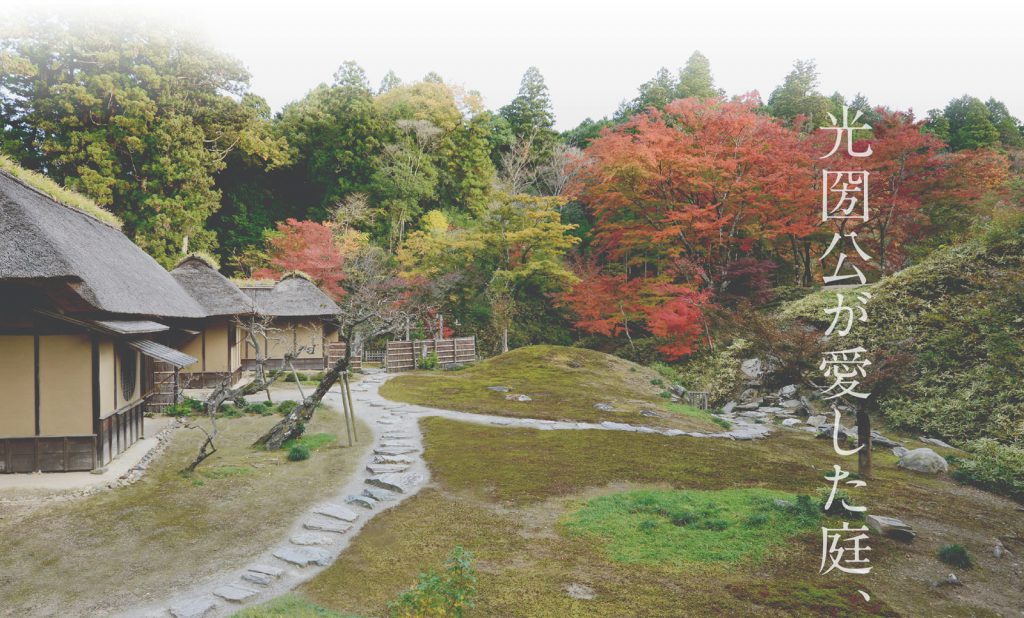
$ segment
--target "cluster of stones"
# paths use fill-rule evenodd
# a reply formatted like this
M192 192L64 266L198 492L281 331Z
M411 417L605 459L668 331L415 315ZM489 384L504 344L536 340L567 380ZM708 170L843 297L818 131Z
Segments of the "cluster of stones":
M257 564L249 567L238 576L238 580L216 587L212 592L170 607L168 612L176 618L201 618L216 609L221 601L240 605L255 599L262 587L269 586L284 574L287 567L305 568L311 566L327 567L336 557L338 542L352 530L365 511L373 511L384 503L394 503L420 486L425 480L423 475L411 470L418 461L420 450L409 429L402 427L405 416L412 410L401 404L391 404L376 397L366 397L371 385L383 382L382 376L372 374L351 389L358 400L371 407L384 409L374 422L380 427L372 453L362 476L364 486L359 493L349 494L339 501L317 505L308 512L301 521L301 531L292 534L286 543L272 551L272 556L279 564Z

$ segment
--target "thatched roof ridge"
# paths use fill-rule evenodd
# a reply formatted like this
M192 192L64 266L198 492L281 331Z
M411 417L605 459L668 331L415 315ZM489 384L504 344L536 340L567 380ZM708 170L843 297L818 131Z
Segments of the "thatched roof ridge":
M229 316L249 314L254 312L254 302L233 283L219 272L209 257L193 253L181 260L171 273L178 282L206 312L207 316Z
M267 287L259 282L243 282L239 284L243 292L254 300L260 313L278 317L331 317L338 313L338 305L314 284L308 277L296 272L287 274L272 287Z
M0 280L23 282L47 280L68 282L85 302L99 310L116 314L170 317L204 317L206 313L162 266L118 230L86 213L58 202L0 168Z

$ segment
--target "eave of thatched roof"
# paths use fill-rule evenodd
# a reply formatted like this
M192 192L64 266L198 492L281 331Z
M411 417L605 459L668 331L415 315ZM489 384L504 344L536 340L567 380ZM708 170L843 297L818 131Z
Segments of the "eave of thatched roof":
M24 282L57 280L68 282L88 305L98 310L115 314L189 318L204 317L206 313L165 269L117 229L83 212L63 205L0 169L0 281Z
M311 281L307 277L289 274L271 287L257 283L243 282L239 284L243 292L254 300L259 311L266 315L278 317L331 317L337 315L338 305Z
M214 264L202 255L190 255L182 260L170 273L177 281L204 309L208 316L232 316L254 313L254 301L241 291L235 284L218 272Z

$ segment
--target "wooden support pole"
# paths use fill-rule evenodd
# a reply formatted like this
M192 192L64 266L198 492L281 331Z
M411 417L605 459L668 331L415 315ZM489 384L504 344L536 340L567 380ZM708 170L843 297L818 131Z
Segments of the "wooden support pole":
M342 381L338 382L340 396L342 403L343 411L348 439L348 446L353 446L353 440L352 431L349 422L349 418L350 412L344 390L344 386Z
M352 430L355 437L355 441L358 442L358 437L355 420L354 410L348 378L348 370L343 375L344 388L346 392L346 396L351 413L352 423Z

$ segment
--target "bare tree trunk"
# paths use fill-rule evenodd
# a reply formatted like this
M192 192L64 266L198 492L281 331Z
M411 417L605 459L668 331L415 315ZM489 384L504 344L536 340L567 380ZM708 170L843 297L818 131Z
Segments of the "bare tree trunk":
M865 410L858 410L856 416L857 420L858 438L858 445L862 447L858 453L858 470L861 477L865 479L870 479L872 475L871 441L871 423L869 413Z
M255 442L252 446L262 446L269 450L279 449L283 443L290 439L300 437L304 431L304 424L311 419L315 410L330 389L341 377L348 367L351 353L350 346L346 346L346 354L329 370L325 373L323 378L314 391L309 397L305 397L302 403L294 408L287 416L276 424Z
M502 353L506 353L509 351L508 340L508 329L507 325L503 328L502 335Z

